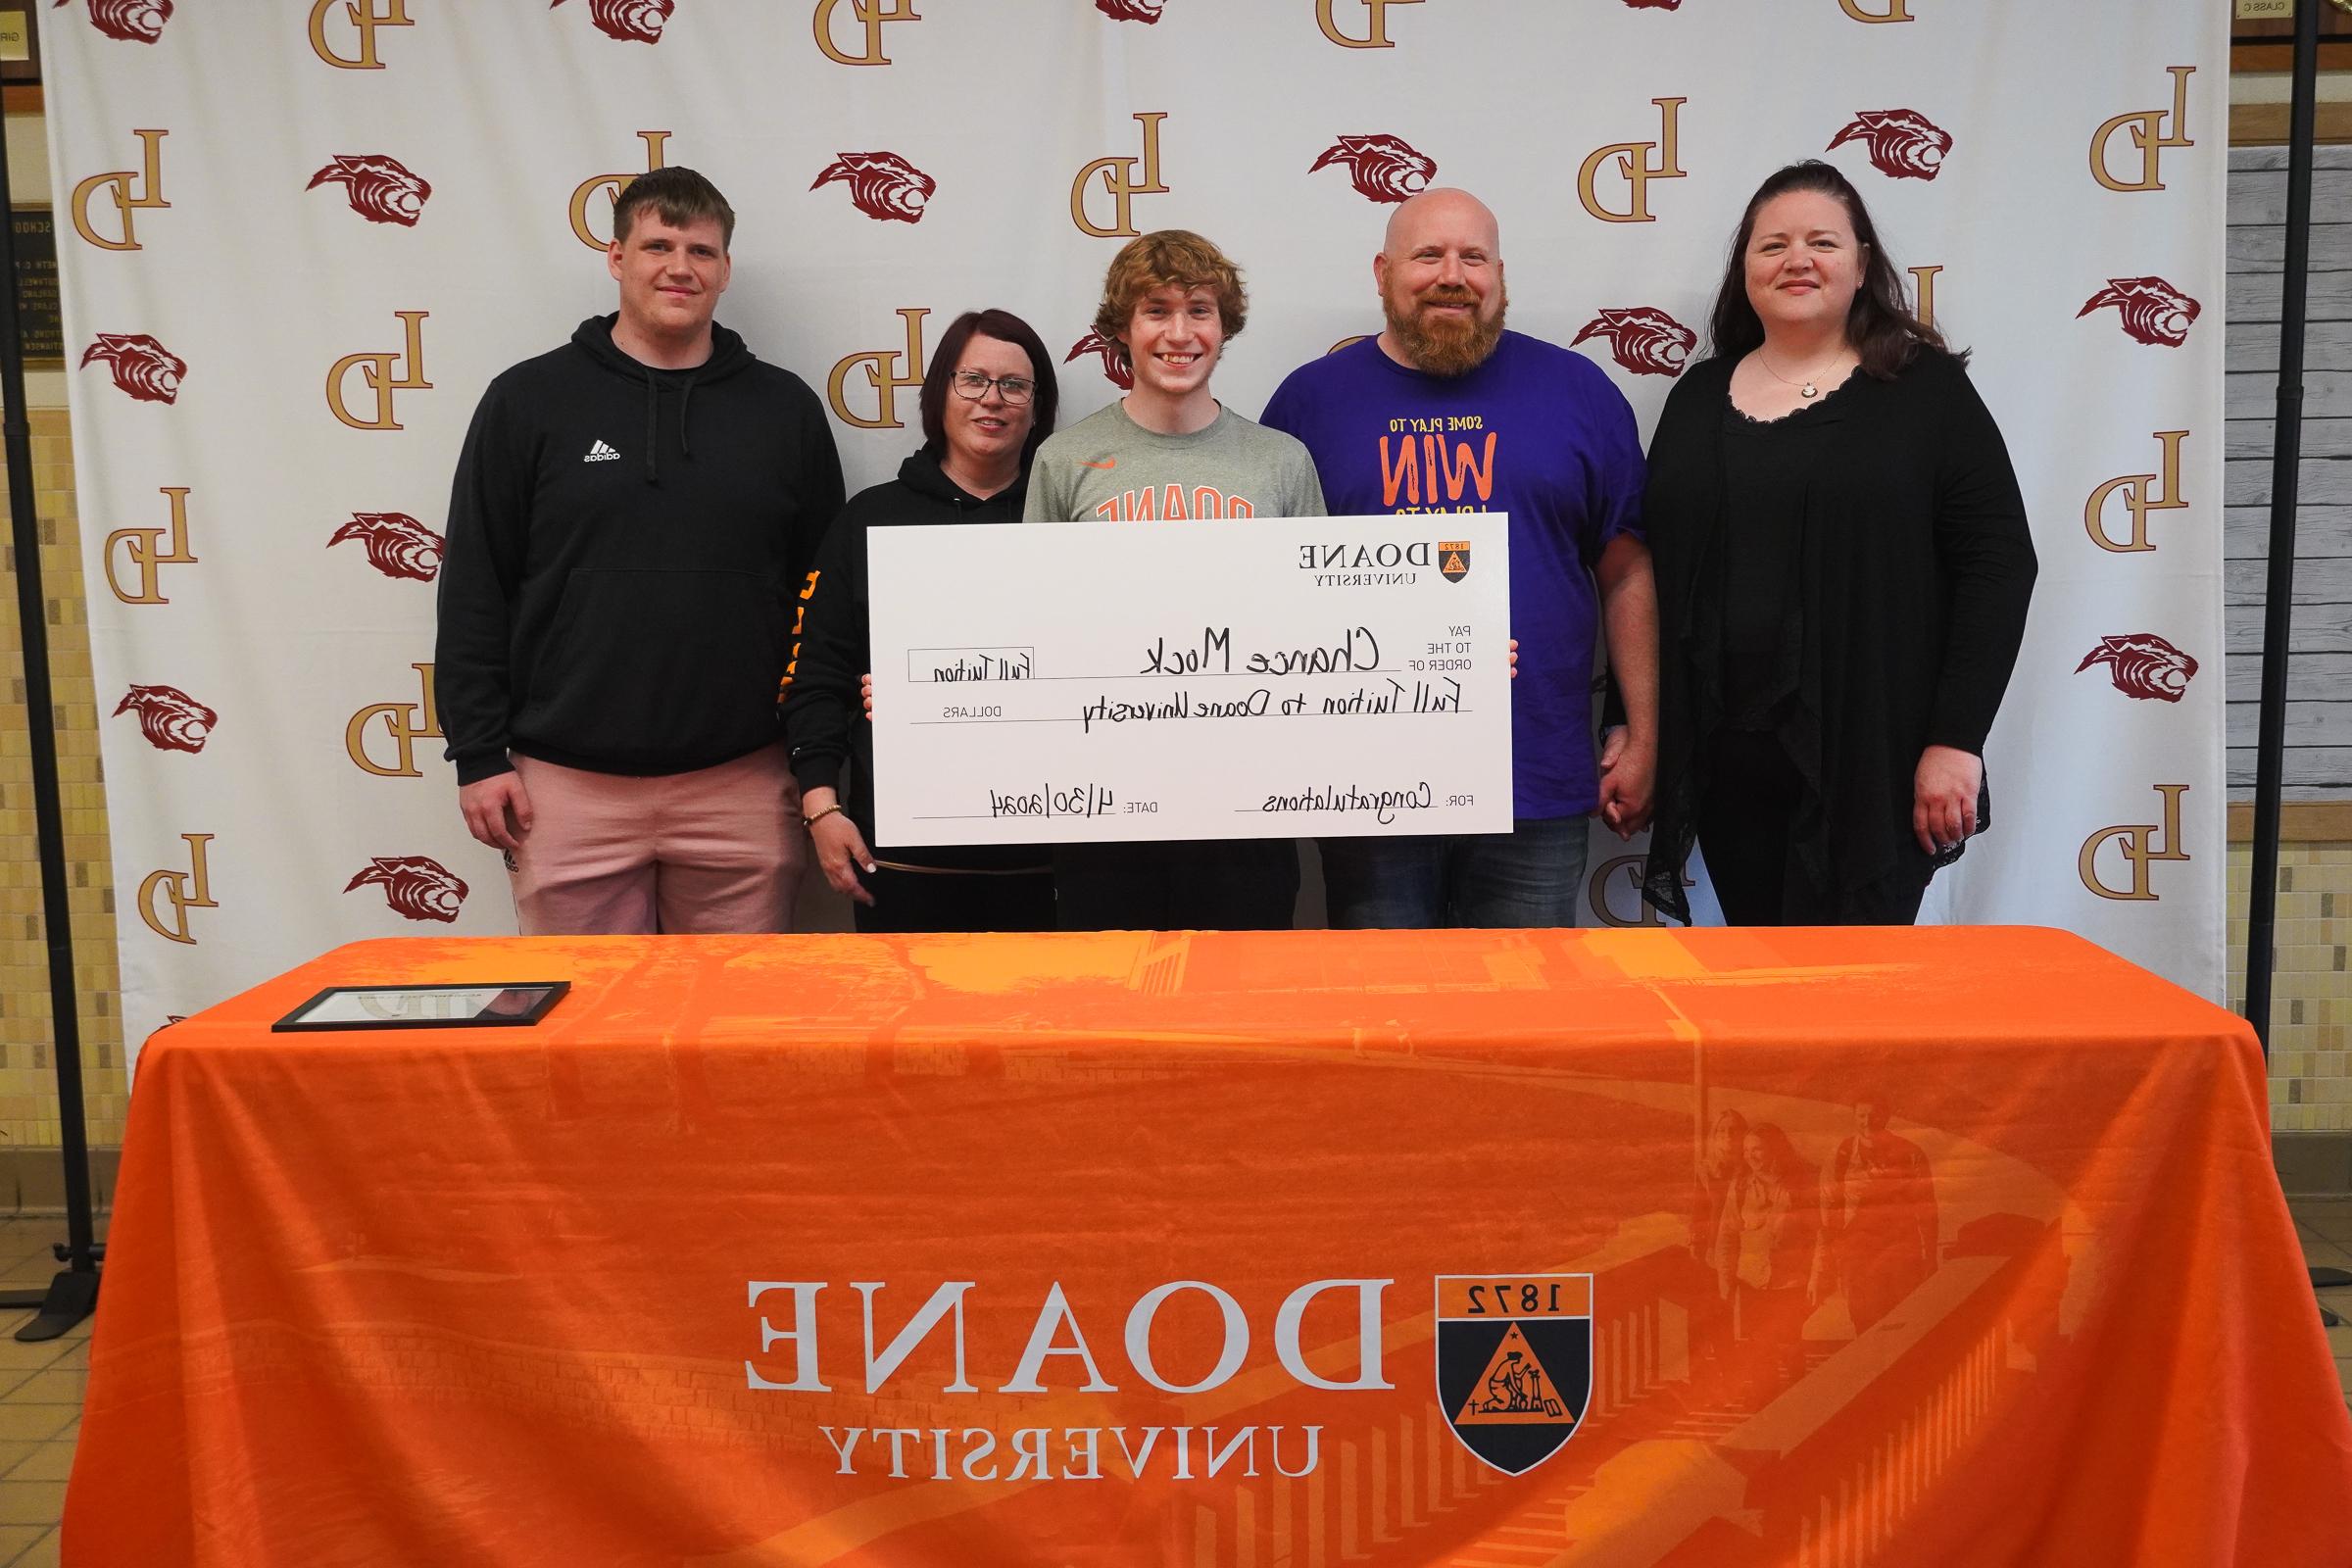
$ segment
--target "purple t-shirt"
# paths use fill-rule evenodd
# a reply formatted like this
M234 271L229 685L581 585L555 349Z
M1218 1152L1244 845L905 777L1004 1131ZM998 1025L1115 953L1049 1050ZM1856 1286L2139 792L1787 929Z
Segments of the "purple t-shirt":
M1597 777L1591 723L1591 688L1598 608L1592 568L1606 543L1623 532L1639 538L1645 467L1632 409L1601 368L1579 354L1506 329L1489 360L1460 378L1438 377L1398 365L1369 338L1294 370L1267 405L1259 422L1300 439L1313 458L1332 515L1503 511L1509 514L1511 635L1519 641L1518 678L1513 685L1514 816L1538 820L1588 813L1597 806Z

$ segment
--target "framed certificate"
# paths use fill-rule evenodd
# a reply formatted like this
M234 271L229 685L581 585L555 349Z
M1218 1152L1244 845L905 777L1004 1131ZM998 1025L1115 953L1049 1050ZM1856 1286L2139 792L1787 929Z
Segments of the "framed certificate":
M437 986L333 987L323 990L271 1025L272 1032L373 1030L534 1025L569 991L569 981L554 982Z
M12 217L19 308L20 338L25 370L60 370L66 367L53 211L46 204L17 202Z
M42 79L39 45L40 0L9 0L0 4L0 80L13 85L37 85Z

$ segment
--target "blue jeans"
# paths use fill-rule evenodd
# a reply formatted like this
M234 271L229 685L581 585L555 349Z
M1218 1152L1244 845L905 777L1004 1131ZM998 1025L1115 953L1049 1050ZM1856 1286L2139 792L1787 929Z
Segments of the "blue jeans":
M1589 816L1519 820L1509 834L1320 839L1330 924L1335 929L1389 928L1515 928L1573 927L1579 923L1588 846Z

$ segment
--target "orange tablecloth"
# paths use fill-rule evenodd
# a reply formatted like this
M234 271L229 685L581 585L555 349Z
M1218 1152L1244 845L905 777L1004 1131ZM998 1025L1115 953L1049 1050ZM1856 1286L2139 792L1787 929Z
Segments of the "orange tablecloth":
M376 942L345 948L155 1037L132 1104L64 1544L85 1568L555 1565L1845 1564L2342 1564L2352 1552L2352 1434L2269 1158L2260 1058L2237 1019L2070 936L2027 929ZM267 1025L326 984L558 979L575 989L536 1029L271 1036Z

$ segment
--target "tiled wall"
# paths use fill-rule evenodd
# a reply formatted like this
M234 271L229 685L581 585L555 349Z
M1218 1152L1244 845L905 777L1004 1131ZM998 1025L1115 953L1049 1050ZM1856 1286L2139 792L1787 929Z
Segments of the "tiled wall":
M72 452L65 410L30 410L34 483L57 734L88 1133L93 1145L120 1145L126 1106L111 865L74 501ZM0 635L4 635L6 685L0 692L0 1150L57 1147L61 1140L54 1073L48 958L42 928L41 894L13 545L0 538Z
M2352 945L2352 843L2282 843L2276 925L2270 1060L2272 1126L2281 1132L2352 1131L2352 974L2347 968L2347 948ZM2229 1001L2232 1009L2242 1006L2250 845L2235 842L2230 847Z

